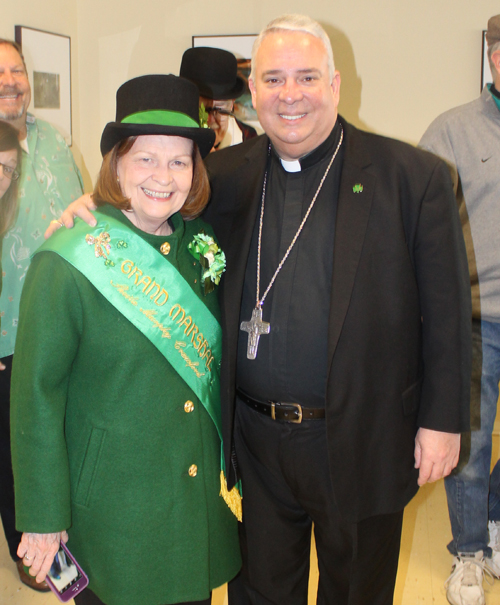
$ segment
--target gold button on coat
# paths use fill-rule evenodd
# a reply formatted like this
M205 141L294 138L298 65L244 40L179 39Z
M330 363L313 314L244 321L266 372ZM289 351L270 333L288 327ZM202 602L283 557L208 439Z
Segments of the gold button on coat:
M171 247L169 243L168 242L164 242L161 246L160 249L161 253L165 255L168 255L170 251Z
M186 413L189 413L194 411L194 405L192 401L188 400L189 401L186 401L184 405L184 409Z
M197 465L193 465L195 464L191 465L188 471L188 473L190 477L195 477L197 474Z

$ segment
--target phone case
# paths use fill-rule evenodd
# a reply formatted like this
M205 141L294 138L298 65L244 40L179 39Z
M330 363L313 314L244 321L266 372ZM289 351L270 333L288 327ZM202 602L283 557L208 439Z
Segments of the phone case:
M71 600L86 588L89 582L88 577L68 549L62 540L60 544L67 557L76 567L81 577L73 584L72 584L63 592L59 591L49 576L46 577L46 583L55 595L61 602L65 603Z

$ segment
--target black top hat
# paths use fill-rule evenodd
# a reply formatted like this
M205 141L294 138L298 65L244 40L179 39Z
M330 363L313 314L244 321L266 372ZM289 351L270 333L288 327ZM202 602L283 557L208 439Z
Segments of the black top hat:
M118 89L116 97L116 121L107 124L101 138L101 151L103 156L107 153L120 141L131 136L150 135L158 134L184 137L192 140L198 145L202 158L209 153L215 141L215 133L209 128L200 128L199 123L199 95L196 86L187 80L171 75L146 75L129 80Z
M221 49L206 47L198 47L186 50L183 55L180 70L180 76L190 80L198 86L201 96L218 100L237 99L245 90L245 81L237 75L237 59L232 53Z

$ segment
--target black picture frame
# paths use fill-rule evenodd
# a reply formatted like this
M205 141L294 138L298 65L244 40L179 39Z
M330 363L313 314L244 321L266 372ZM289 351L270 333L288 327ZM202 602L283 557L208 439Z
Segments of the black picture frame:
M28 73L32 94L29 111L39 118L47 121L57 128L70 147L72 143L72 107L71 84L71 37L21 25L15 25L15 40L21 46Z

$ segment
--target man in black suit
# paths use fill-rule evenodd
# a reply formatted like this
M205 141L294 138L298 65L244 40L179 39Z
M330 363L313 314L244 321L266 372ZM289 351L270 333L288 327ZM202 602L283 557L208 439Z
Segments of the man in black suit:
M213 195L205 217L213 224L227 258L227 270L220 287L224 334L221 379L222 414L229 489L241 476L243 487L242 549L244 565L241 577L229 586L230 605L305 605L307 601L310 543L313 522L320 569L318 603L333 605L385 605L392 604L399 552L403 510L420 485L448 475L459 460L460 432L468 429L470 376L470 293L465 248L447 166L432 155L405 144L358 130L337 115L341 75L335 71L330 41L319 24L304 16L285 16L267 25L254 46L250 84L254 103L266 135L209 156L207 160ZM72 220L69 212L62 217L68 227Z
M245 560L240 584L230 587L230 603L305 605L307 597L311 527L314 522L320 574L318 602L333 605L379 605L392 603L399 551L403 509L422 484L447 476L457 463L461 431L467 430L470 368L470 299L465 251L451 184L445 165L436 158L400 142L359 131L337 115L341 75L334 70L330 42L320 26L306 17L286 16L268 24L254 46L250 84L253 102L266 135L207 158L213 197L206 218L213 224L228 259L222 288L223 328L222 406L226 440L226 466L242 477L243 495L242 552Z

